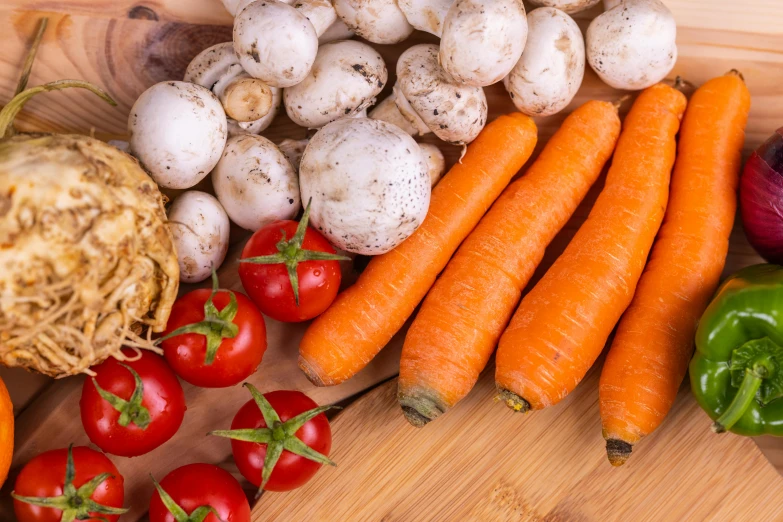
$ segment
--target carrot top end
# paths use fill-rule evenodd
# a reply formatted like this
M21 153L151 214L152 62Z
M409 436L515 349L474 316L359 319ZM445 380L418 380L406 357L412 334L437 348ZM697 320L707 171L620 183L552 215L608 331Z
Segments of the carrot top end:
M617 439L607 439L606 444L606 450L608 459L611 465L617 467L623 465L631 455L632 451L632 446L630 443Z

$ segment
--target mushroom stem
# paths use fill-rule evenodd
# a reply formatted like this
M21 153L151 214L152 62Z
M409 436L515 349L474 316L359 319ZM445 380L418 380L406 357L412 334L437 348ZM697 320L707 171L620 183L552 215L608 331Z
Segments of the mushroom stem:
M418 130L399 110L395 102L395 94L393 93L377 104L369 114L369 118L377 120L381 120L395 125L410 135L414 135L418 134Z
M229 117L239 122L249 122L257 120L267 115L272 108L273 96L271 88L263 81L252 77L243 72L233 77L226 75L213 86L213 92L219 99Z
M334 23L337 19L337 14L330 0L299 0L293 6L310 21L314 28L318 37L321 37Z
M431 184L431 187L434 187L443 175L445 171L445 159L443 154L439 148L435 145L427 143L419 143L419 146L424 156L426 162Z

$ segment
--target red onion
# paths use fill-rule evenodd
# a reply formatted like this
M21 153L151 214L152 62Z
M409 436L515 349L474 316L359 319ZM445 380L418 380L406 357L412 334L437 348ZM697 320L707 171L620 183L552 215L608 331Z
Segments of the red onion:
M783 128L780 128L752 154L745 166L740 184L740 199L741 215L746 234L751 244L767 261L778 264L783 264Z

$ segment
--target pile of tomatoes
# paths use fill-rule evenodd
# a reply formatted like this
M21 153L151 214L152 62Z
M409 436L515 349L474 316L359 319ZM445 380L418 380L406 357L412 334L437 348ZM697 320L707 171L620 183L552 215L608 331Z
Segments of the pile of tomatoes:
M166 330L158 342L163 355L126 348L120 358L112 358L92 368L93 376L85 379L80 402L81 422L90 440L105 453L123 457L141 456L165 444L181 427L187 406L179 378L195 386L217 388L239 385L257 370L267 347L264 314L279 321L296 322L311 319L328 308L336 296L341 282L340 257L320 233L307 225L308 209L300 222L280 221L258 230L245 245L238 274L248 295L218 288L217 276L213 273L213 288L194 290L175 301ZM331 448L331 430L323 408L299 391L280 390L262 394L246 383L252 397L236 414L230 429L211 434L230 438L236 466L247 480L263 490L286 491L302 486L325 464L334 465L327 457ZM20 522L58 522L62 520L103 520L114 522L125 512L123 478L106 454L84 447L74 447L44 452L28 462L18 475L13 493L15 514ZM197 520L209 522L250 522L250 505L242 487L231 474L211 464L189 464L173 470L158 483L149 504L150 522Z

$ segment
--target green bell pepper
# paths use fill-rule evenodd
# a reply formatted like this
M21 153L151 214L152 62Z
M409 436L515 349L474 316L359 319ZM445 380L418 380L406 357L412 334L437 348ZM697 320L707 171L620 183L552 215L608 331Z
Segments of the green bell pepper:
M692 391L701 407L714 419L713 430L719 433L728 430L738 434L752 436L766 434L783 435L783 335L783 266L765 264L746 267L728 278L721 286L700 320L695 339L696 351L690 365L690 376Z

